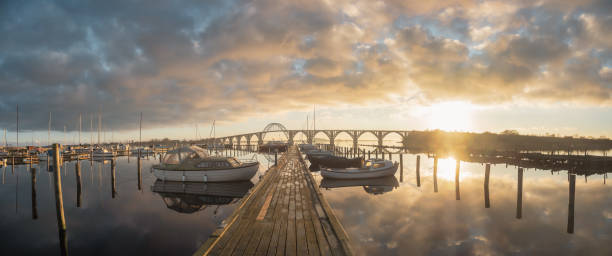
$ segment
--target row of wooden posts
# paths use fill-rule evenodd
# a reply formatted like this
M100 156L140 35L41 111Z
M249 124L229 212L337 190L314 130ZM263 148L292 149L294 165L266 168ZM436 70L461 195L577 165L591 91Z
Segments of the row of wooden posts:
M62 187L61 166L61 160L60 152L61 146L58 144L53 144L53 164L48 167L52 168L54 188L56 211L58 229L59 233L61 255L67 255L66 222L66 218L64 212L64 207ZM78 159L75 165L75 171L77 182L77 201L76 203L77 207L81 207L82 196L81 195L82 188L81 181L81 167L80 162ZM36 191L35 187L36 181L35 169L31 167L32 177L32 200L33 218L37 219L36 200ZM112 198L115 198L117 193L116 189L115 178L116 162L114 158L111 161ZM142 156L139 151L137 163L138 190L142 190L142 175L141 160Z

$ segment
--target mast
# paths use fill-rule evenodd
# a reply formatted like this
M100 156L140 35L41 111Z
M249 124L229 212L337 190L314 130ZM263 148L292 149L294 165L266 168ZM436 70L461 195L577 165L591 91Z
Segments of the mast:
M16 121L16 128L17 126L16 135L16 139L17 147L19 147L19 105L17 104Z
M98 118L98 141L97 143L99 147L100 144L100 139L101 123L101 114L99 109Z
M50 137L51 121L51 112L49 112L49 116L48 127L48 145L52 145L50 143Z
M64 125L64 139L63 140L65 145L66 143L66 125Z
M90 148L93 148L93 116L94 115L90 114Z
M79 138L78 140L80 146L81 144L81 137L82 121L82 114L80 114L79 117Z
M139 147L142 147L142 112L140 112L139 130Z

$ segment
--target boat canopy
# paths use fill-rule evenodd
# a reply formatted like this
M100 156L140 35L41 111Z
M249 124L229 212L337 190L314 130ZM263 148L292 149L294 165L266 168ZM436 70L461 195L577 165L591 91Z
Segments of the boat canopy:
M203 149L197 146L188 146L168 151L165 155L161 163L168 164L179 164L188 159L192 159L205 158L209 157L208 153Z

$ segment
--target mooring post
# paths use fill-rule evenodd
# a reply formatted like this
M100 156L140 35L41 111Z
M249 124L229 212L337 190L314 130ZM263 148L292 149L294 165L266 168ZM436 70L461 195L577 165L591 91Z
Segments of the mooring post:
M30 169L31 175L31 189L32 209L32 219L36 219L38 218L37 207L36 185L36 168L32 168Z
M420 187L420 155L417 155L416 160L416 177L417 187ZM400 156L401 158L401 155Z
M389 152L389 160L392 160L392 154L393 153Z
M490 163L487 163L486 165L485 172L484 191L485 208L490 208L489 191L489 186L490 168Z
M368 159L372 158L371 157L371 150L368 150Z
M115 161L113 158L111 161L111 176L112 194L112 198L114 199L116 195L116 181L115 174L116 166Z
M522 204L523 176L523 168L518 168L518 177L517 184L518 182L517 189L517 202L516 217L517 219L521 219L522 217Z
M137 171L138 185L138 189L139 191L142 190L142 184L141 167L141 161L139 158L137 161Z
M433 176L434 184L434 192L438 193L437 177L437 173L438 159L436 155L434 158Z
M82 198L81 194L82 190L81 179L81 168L80 161L77 160L76 164L75 165L75 169L77 185L77 201L76 203L77 207L81 207L81 202Z
M275 164L273 165L277 166L277 157L278 153L276 151L275 154Z
M60 235L66 231L66 226L64 213L63 200L61 180L60 154L60 145L56 143L57 144L53 144L54 156L54 188L55 196L56 210L57 222Z
M460 160L456 160L456 170L455 177L456 195L456 200L460 200L460 184L459 180L460 172Z
M399 156L400 164L400 182L403 182L403 158L401 152Z
M568 216L568 220L567 233L571 233L570 234L574 233L574 216L575 196L575 186L576 176L577 175L574 174L570 175L569 190L569 195Z
M375 152L375 158L378 159L378 149L376 149Z

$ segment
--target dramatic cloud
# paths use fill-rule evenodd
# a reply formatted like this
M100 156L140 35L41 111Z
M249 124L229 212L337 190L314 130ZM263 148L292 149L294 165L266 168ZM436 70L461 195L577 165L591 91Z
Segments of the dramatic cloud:
M459 99L480 104L521 101L562 102L609 106L612 102L612 41L608 35L612 32L611 4L607 1L576 2L572 1L439 1L283 1L266 0L262 1L68 1L6 1L0 4L0 84L0 127L12 127L15 104L23 108L25 129L46 129L48 112L53 111L56 127L74 123L79 113L103 113L104 125L116 130L133 128L138 112L144 112L149 124L160 127L213 120L237 120L254 113L269 113L284 109L298 109L313 104L363 104L388 100L391 95L421 95L418 99L438 101Z

